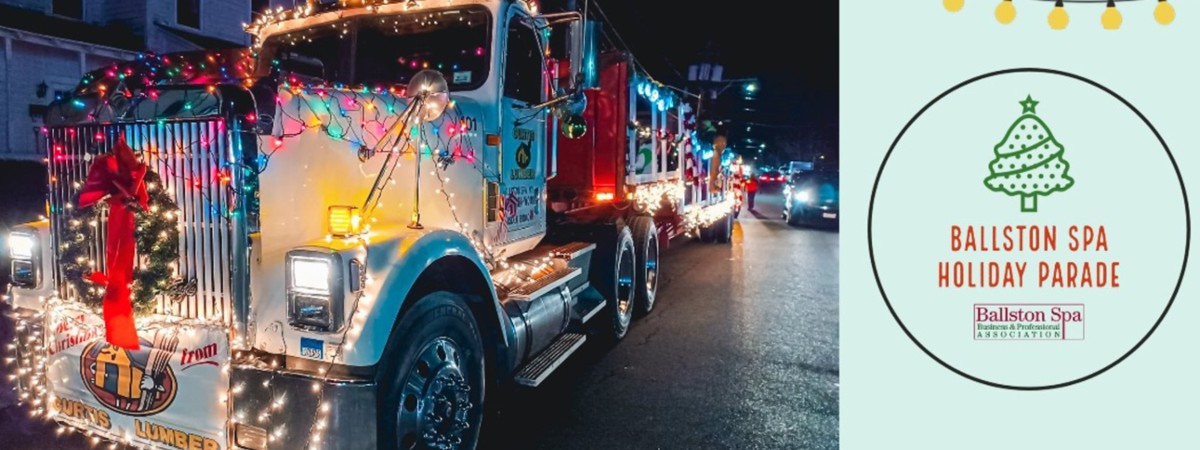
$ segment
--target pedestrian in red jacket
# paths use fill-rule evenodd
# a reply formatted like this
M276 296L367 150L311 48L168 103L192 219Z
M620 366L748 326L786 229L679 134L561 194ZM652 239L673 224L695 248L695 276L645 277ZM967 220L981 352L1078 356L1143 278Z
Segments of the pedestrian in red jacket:
M749 176L745 183L745 187L747 195L748 205L748 210L754 210L755 201L755 197L758 190L758 182L754 176Z

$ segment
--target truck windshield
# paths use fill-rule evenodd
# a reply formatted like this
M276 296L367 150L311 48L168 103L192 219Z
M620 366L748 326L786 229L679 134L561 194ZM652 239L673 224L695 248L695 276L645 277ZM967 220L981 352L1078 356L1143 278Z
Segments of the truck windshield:
M314 78L351 85L383 85L406 84L419 70L430 69L441 71L452 90L470 90L478 87L486 80L490 64L490 12L480 5L459 8L425 11L386 16L370 16L272 36L264 43L260 58L263 62L270 61L283 70ZM271 67L266 64L259 64L260 68Z

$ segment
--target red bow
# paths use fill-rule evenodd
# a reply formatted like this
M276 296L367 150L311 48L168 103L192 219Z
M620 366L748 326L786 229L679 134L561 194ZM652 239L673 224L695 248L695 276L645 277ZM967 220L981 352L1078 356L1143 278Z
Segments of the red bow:
M106 247L106 272L94 272L88 276L89 281L105 286L103 310L107 342L114 346L134 350L139 349L139 341L133 319L131 293L136 247L134 206L147 208L148 196L143 178L147 171L147 166L138 161L122 134L117 141L112 153L96 157L90 166L86 183L81 191L78 203L78 208L85 208L106 199L109 206Z

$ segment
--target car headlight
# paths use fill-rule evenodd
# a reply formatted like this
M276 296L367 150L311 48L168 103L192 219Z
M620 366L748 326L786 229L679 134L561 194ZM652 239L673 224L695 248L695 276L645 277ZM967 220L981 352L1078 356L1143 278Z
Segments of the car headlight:
M810 190L798 190L792 192L793 200L802 203L807 203L811 201L812 196Z
M287 259L286 276L289 323L292 327L314 331L335 332L341 330L344 314L343 303L346 290L343 279L342 259L339 254L313 249L299 249L289 252Z
M35 235L25 232L18 231L10 234L8 238L9 253L12 260L11 265L11 281L14 286L25 288L36 288L40 281L38 241Z

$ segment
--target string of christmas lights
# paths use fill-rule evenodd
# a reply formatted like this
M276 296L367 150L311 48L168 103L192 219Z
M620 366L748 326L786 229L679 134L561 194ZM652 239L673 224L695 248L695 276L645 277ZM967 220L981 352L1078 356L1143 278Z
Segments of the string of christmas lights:
M1056 0L1055 5L1047 17L1047 21L1050 27L1055 30L1065 30L1069 24L1070 17L1066 10L1065 4L1074 3L1099 3L1095 0ZM1129 2L1138 0L1108 0L1101 16L1101 26L1107 30L1116 30L1120 28L1123 22L1123 16L1117 7L1117 2ZM1017 16L1017 10L1014 4L1014 0L1001 0L993 12L997 21L1006 25L1014 22ZM1176 12L1168 0L1157 0L1157 5L1154 10L1153 15L1156 22L1162 25L1169 25L1175 20ZM943 0L943 5L946 10L952 12L959 12L965 7L965 0Z

